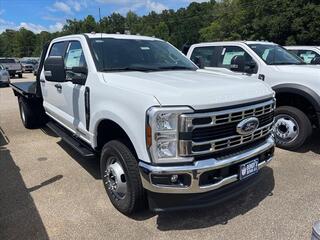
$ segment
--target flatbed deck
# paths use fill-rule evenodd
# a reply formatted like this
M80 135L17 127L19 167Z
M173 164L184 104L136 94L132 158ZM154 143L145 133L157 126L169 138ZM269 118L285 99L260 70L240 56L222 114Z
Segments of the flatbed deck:
M27 98L36 98L37 96L36 90L37 88L37 82L35 81L29 81L27 82L14 82L10 83L10 85L14 91L18 93Z

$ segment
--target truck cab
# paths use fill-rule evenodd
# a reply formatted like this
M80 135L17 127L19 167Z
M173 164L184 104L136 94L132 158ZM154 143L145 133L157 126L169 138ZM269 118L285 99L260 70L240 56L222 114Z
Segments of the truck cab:
M252 79L247 81L241 76L230 76L199 71L197 66L169 43L159 39L149 37L113 34L82 34L56 38L44 47L35 83L12 83L11 86L18 97L22 122L28 128L40 127L45 123L64 140L86 157L100 157L101 177L108 196L113 205L123 214L131 214L147 205L154 211L170 210L206 206L242 191L255 182L258 172L272 160L274 151L274 141L271 131L273 126L275 105L274 92L266 83Z
M294 150L302 146L311 134L314 128L319 128L320 110L320 86L318 82L320 71L319 67L305 64L302 59L289 52L284 48L274 43L261 41L236 41L232 42L218 42L194 44L190 48L186 56L197 64L203 71L228 74L235 76L244 76L247 80L252 79L256 79L266 82L273 88L276 93L277 105L275 120L275 127L274 131L277 145L285 149Z

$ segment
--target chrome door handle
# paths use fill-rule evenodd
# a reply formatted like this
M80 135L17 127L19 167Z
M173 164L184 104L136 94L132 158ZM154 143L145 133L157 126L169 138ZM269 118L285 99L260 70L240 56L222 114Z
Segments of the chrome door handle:
M62 89L62 85L60 84L55 84L54 86L58 89L56 90L61 90Z

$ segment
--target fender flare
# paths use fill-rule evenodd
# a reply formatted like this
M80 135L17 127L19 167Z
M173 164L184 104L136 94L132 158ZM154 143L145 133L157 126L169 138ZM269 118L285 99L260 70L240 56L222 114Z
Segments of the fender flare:
M309 101L312 105L314 108L316 112L320 112L320 96L315 92L311 89L305 86L297 84L280 84L272 87L272 89L277 93L275 94L284 93L290 93L299 95L303 97Z

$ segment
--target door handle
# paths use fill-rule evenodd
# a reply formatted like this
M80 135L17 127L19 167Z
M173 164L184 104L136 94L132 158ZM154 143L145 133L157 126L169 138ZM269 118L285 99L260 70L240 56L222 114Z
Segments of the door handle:
M54 86L58 89L56 90L61 90L62 89L62 85L60 84L55 84Z
M45 83L45 80L40 79L39 81L42 83Z

